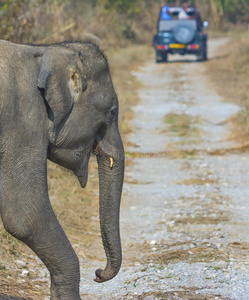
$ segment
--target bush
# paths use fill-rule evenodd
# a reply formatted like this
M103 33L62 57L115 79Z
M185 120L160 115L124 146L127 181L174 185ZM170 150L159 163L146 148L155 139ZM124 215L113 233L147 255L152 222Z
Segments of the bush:
M0 3L0 37L11 41L24 43L41 42L47 43L65 40L82 40L85 33L90 33L98 36L108 47L125 45L130 42L137 43L150 44L152 35L156 29L156 23L161 5L165 4L165 1L159 0L91 0L82 1L78 0L2 0ZM236 23L243 19L249 10L249 4L248 0L194 0L193 2L201 12L204 19L209 20L209 28L215 30L219 30L227 28L227 23ZM177 1L171 1L171 5Z

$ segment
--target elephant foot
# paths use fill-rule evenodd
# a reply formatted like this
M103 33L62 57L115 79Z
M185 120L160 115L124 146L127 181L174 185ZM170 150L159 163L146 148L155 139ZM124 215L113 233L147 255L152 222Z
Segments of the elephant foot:
M81 299L78 293L76 294L69 291L71 290L65 289L63 290L65 291L58 291L58 288L56 291L51 290L51 300L81 300Z
M71 276L67 275L66 277L60 274L56 274L51 275L51 289L50 287L51 295L51 300L81 300L79 293L79 274L74 274L74 276L72 276L74 268L70 273Z

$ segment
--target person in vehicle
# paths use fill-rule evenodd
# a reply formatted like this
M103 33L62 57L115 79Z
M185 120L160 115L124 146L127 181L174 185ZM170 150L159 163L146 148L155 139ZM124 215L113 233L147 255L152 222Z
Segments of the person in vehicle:
M169 14L169 8L167 6L163 6L160 13L159 19L164 20L170 20L172 19L170 15Z
M181 7L182 7L183 10L179 12L181 13L178 14L178 19L188 19L189 17L187 13L188 5L186 2L184 2Z

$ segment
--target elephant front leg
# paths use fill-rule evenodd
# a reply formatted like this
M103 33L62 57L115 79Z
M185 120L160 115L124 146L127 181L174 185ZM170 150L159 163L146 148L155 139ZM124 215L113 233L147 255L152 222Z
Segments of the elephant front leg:
M1 176L1 188L0 207L3 223L6 230L15 237L22 241L32 249L44 263L50 272L51 278L51 299L56 300L79 300L79 286L80 276L78 259L72 247L58 221L52 209L48 195L46 175L46 159L43 165L45 170L41 171L41 164L36 166L32 165L32 169L28 169L29 163L25 164L25 168L21 170L17 168L16 162L11 171L2 169Z

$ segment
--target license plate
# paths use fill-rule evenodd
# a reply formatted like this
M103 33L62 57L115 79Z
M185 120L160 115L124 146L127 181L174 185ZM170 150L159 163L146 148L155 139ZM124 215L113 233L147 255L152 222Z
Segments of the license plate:
M170 43L169 48L184 48L187 46L184 44L171 44Z

